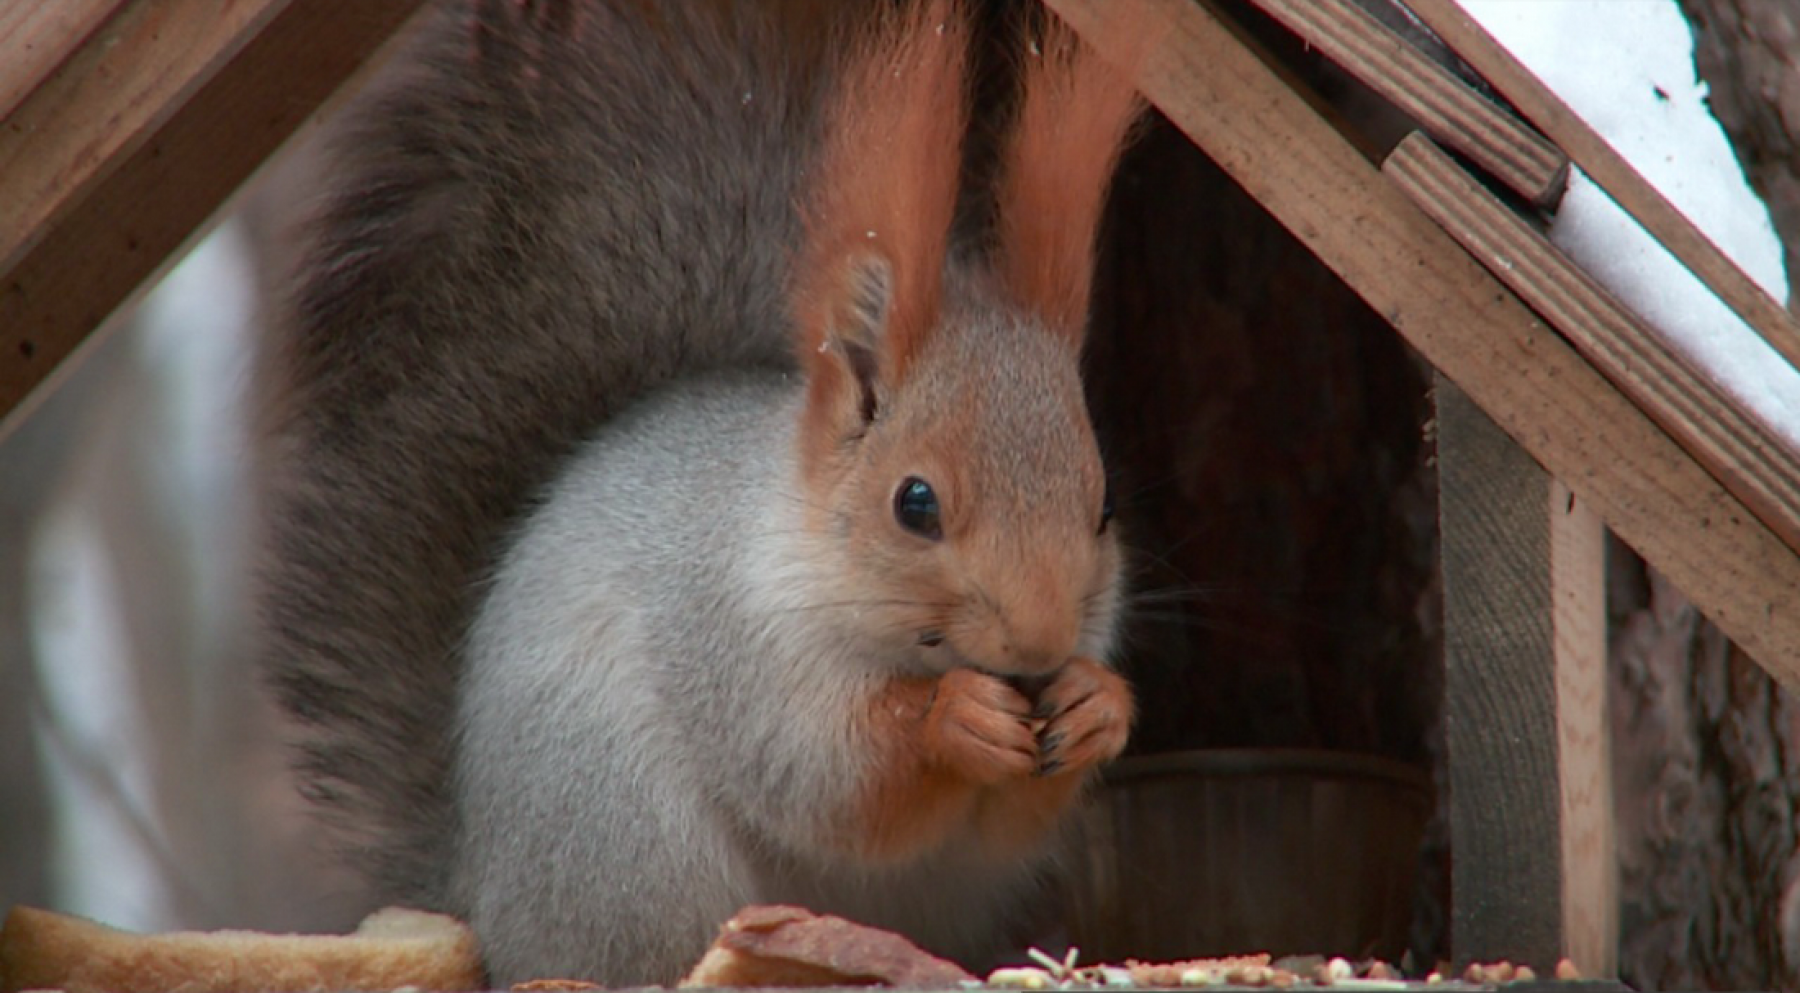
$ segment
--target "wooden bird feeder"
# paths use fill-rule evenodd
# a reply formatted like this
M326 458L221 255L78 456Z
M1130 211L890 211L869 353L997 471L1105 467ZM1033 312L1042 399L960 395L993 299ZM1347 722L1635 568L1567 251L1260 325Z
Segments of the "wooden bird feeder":
M1574 961L1587 976L1616 976L1617 908L1606 716L1603 526L1635 548L1766 669L1788 685L1800 684L1800 466L1783 447L1477 178L1472 166L1536 209L1554 206L1572 160L1787 360L1800 364L1800 327L1560 101L1449 0L1405 0L1409 10L1518 112L1475 91L1348 0L1253 0L1257 6L1405 112L1422 129L1374 162L1208 0L1044 0L1103 54L1130 55L1138 86L1156 107L1391 324L1435 368L1445 600L1447 721L1452 785L1454 956L1458 960ZM200 0L64 0L0 10L0 121L0 413L17 418L92 330L168 264L268 156L313 118L408 23L420 0L254 0L222 6ZM1114 30L1123 23L1154 25L1149 41Z

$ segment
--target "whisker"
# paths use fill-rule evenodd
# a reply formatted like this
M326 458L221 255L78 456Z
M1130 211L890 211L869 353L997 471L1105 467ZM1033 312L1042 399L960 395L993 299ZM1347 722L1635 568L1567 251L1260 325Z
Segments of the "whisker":
M1210 586L1166 587L1134 592L1125 597L1125 606L1127 610L1146 604L1215 603L1231 596L1241 594L1249 595L1253 592L1231 585L1219 584Z
M893 598L854 598L848 599L801 604L783 608L783 612L794 613L826 609L862 607L913 607L923 609L949 609L955 605L951 603Z

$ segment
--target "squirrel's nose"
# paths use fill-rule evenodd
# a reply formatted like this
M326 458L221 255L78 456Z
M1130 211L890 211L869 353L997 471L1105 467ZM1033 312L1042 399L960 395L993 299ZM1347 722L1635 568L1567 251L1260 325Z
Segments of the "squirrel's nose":
M1038 595L1029 597L1008 607L1001 619L1000 651L1010 670L1017 673L1044 673L1056 670L1075 654L1081 628L1081 619L1070 597L1052 591L1037 591Z

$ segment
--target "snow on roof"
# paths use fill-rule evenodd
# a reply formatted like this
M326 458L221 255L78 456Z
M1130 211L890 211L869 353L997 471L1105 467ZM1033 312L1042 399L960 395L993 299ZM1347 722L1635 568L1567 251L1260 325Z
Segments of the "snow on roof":
M1706 105L1707 88L1694 67L1692 30L1674 0L1457 0L1464 9L1556 93L1678 209L1779 302L1789 300L1780 243L1764 203L1749 186L1724 133ZM1661 334L1669 344L1745 410L1800 452L1800 374L1577 169L1550 228L1551 240Z

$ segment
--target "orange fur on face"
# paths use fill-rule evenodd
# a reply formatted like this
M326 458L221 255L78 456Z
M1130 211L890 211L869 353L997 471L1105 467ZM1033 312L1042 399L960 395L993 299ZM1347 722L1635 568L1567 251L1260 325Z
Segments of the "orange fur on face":
M852 50L814 177L794 290L798 357L808 379L798 451L811 533L833 552L834 588L856 606L859 629L882 631L881 660L905 660L868 699L855 731L864 771L842 835L844 849L862 860L893 864L954 843L1017 856L1043 841L1097 764L1118 754L1130 729L1133 700L1124 680L1078 654L1108 643L1118 572L1117 540L1100 529L1105 479L1079 381L1079 348L1086 319L1095 237L1111 171L1139 105L1134 92L1081 49L1065 28L1048 28L1024 74L1024 95L999 178L996 251L946 275L967 121L964 69L970 29L957 1L928 0L879 24ZM940 504L940 526L927 534L895 522L894 495L912 477L929 483ZM1052 678L1035 701L993 673Z
M1143 103L1130 83L1102 61L1059 22L1052 20L1025 58L1022 102L1004 157L997 197L999 229L997 268L1002 281L1020 305L1036 313L1048 327L1080 341L1086 325L1092 276L1094 245L1112 174L1130 128L1141 112Z
M805 237L795 294L799 333L799 358L809 377L808 415L803 435L808 462L827 458L854 414L858 384L839 336L847 325L856 323L864 275L873 268L885 274L875 348L881 379L890 387L903 380L915 355L939 317L943 271L956 202L968 110L964 76L970 34L964 10L953 0L932 0L878 21L858 43L838 90L805 218Z

